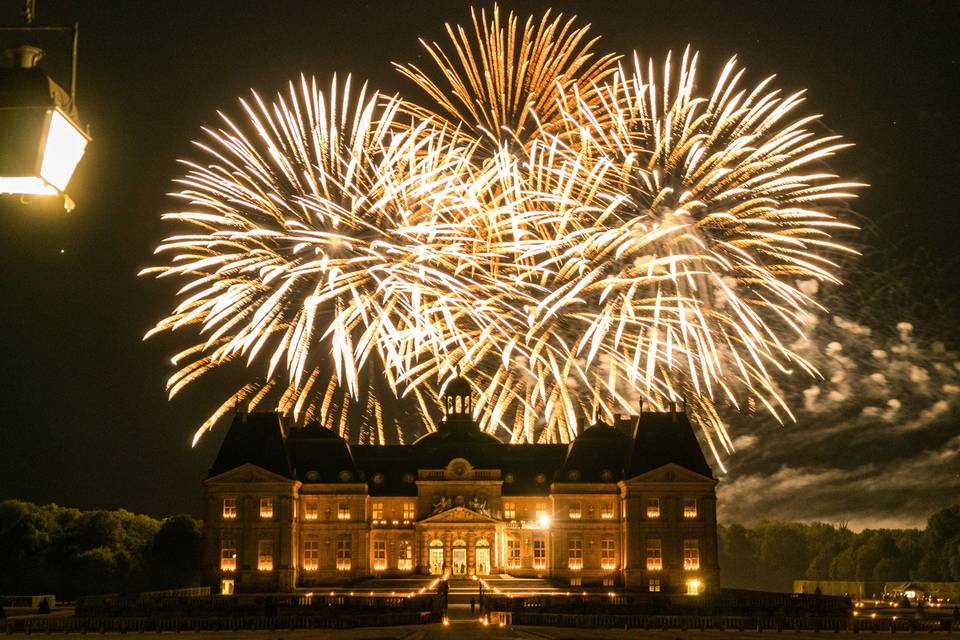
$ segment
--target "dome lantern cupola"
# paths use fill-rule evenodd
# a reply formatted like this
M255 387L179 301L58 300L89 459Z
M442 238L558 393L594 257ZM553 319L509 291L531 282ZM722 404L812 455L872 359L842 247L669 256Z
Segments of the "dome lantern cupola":
M470 383L464 378L460 376L458 371L457 375L450 382L446 387L443 400L445 417L448 422L453 421L468 421L472 420L473 407L472 400L472 389Z

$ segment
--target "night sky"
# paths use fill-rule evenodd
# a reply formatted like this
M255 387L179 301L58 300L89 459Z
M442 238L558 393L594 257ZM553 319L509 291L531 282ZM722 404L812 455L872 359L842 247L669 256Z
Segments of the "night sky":
M158 515L200 511L201 482L223 435L222 427L191 450L192 432L227 391L215 382L200 384L168 403L164 390L171 355L187 341L169 335L143 343L140 338L173 304L173 287L135 274L152 263L152 250L169 230L160 223L179 158L191 156L190 140L222 110L238 113L237 97L254 88L267 97L304 72L327 82L333 72L350 73L389 93L411 89L388 62L424 61L416 38L441 39L444 22L467 21L469 4L456 2L128 1L40 1L40 22L81 22L79 105L94 138L70 190L79 207L72 213L0 204L0 496L86 508L122 508ZM590 23L602 38L597 49L659 57L690 44L702 51L701 77L713 80L728 57L736 53L754 83L776 72L780 88L810 90L806 111L825 114L824 123L858 145L835 161L837 172L872 184L855 205L865 230L858 238L869 254L856 267L860 275L897 266L907 280L917 314L953 297L960 223L960 164L958 160L960 77L960 4L953 2L594 2L505 2L502 6L526 14L552 7ZM727 461L728 475L720 489L725 518L744 522L768 517L845 520L855 526L920 524L931 511L956 501L960 464L960 384L958 380L956 316L908 330L896 310L876 309L873 328L824 318L825 342L809 345L829 380L815 392L809 381L796 384L800 423L780 429L759 417L735 422L740 451ZM15 3L3 3L0 23L16 20ZM871 393L883 401L883 410L864 409ZM876 392L879 370L892 391Z

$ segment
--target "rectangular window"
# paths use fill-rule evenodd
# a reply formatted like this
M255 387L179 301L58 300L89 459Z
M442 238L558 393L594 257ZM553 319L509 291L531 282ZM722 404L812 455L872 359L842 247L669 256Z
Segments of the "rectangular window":
M316 571L319 567L319 541L315 539L309 539L304 542L303 567L304 571Z
M605 586L611 587L615 585L615 579L613 578L604 578L602 582L603 586L607 587Z
M533 567L536 569L546 569L546 559L545 540L534 540L533 545Z
M648 591L652 593L657 593L661 592L661 578L650 578L648 582Z
M660 506L660 502L659 498L652 498L647 501L646 514L647 519L656 519L660 517L661 513Z
M683 502L683 517L686 519L693 519L697 517L697 504L696 499L685 499Z
M221 571L232 572L236 570L237 556L236 545L232 539L223 539L221 543L221 554L220 567Z
M575 586L577 587L582 586L582 578L580 577L571 577L570 580L570 586Z
M612 570L616 569L615 541L611 538L601 540L601 569L606 570Z
M257 566L259 571L273 571L273 549L274 545L272 540L260 540L258 543L258 562Z
M408 571L413 569L413 556L412 543L404 541L400 543L399 550L398 565L398 569L404 571Z
M581 570L583 567L583 553L582 540L570 540L568 546L568 568L571 570Z
M516 507L515 503L511 502L505 502L503 506L503 520L516 520Z
M683 559L684 569L689 571L693 570L697 570L700 568L699 545L699 541L696 539L685 539L683 545Z
M375 571L383 571L387 569L386 542L382 540L374 541L373 554L373 567Z
M539 523L543 523L547 518L547 511L545 503L537 503L535 509L535 521Z
M521 567L521 544L519 540L508 539L507 544L507 556L508 568L516 569Z
M237 515L237 499L233 497L223 499L222 516L223 519L236 519Z
M338 504L337 519L342 521L351 519L351 516L349 503L342 502Z
M304 502L304 520L318 520L319 516L319 505L317 499L313 498L307 498Z
M261 519L269 519L273 518L274 512L274 502L272 497L264 497L260 499L260 505L259 514Z
M647 544L646 569L650 571L659 571L663 569L662 558L662 554L661 541L658 539L648 539Z
M614 507L612 502L602 503L601 510L601 519L613 519L614 515Z
M351 568L351 541L348 539L338 539L337 544L336 567L338 571L349 571Z
M403 508L403 519L405 524L408 524L414 520L415 520L415 503L410 502L408 503L404 503Z
M384 510L382 502L376 502L372 504L372 518L374 523L381 522L384 518Z
M571 502L569 506L568 514L570 519L581 519L581 502Z

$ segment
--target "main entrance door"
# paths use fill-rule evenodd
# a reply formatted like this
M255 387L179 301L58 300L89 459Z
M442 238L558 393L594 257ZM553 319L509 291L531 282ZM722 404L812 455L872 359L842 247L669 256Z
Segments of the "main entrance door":
M475 558L476 573L479 575L485 575L489 573L490 569L490 552L489 543L485 540L479 540L476 545Z
M444 553L443 544L440 540L435 540L430 543L429 554L429 572L433 575L440 575L443 573L444 561Z
M452 553L452 574L456 576L463 576L467 575L467 554L466 543L461 540L454 542Z

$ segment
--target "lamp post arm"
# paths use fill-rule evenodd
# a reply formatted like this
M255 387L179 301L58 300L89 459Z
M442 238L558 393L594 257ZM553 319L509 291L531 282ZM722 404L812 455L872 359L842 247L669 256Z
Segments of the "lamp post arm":
M79 22L74 22L73 26L72 41L71 72L71 83L70 88L71 100L75 108L77 108L77 85L78 61Z

